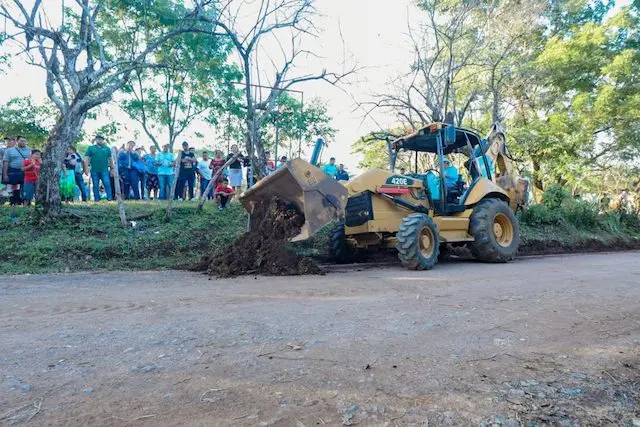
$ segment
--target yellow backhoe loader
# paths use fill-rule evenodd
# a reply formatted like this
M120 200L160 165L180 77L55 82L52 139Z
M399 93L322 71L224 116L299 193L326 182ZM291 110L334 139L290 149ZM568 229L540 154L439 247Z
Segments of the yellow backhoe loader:
M409 135L396 139L390 146L391 170L370 169L344 185L327 176L317 167L301 159L293 160L270 176L260 181L239 198L245 207L251 214L256 204L278 197L296 206L305 216L306 222L300 234L292 240L305 240L333 219L338 222L331 234L329 253L337 262L348 262L360 249L383 248L395 248L403 265L413 270L429 270L436 264L441 249L449 245L467 245L477 259L489 262L507 262L515 257L520 239L520 229L512 207L517 208L518 204L511 201L518 196L517 190L503 189L494 176L490 151L496 140L491 143L481 137L474 131L443 123L433 123ZM403 152L417 156L428 156L434 168L402 175L394 173L397 156ZM466 158L465 167L454 168L449 157ZM498 151L494 161L500 163L500 155L506 151ZM317 163L317 147L311 163Z

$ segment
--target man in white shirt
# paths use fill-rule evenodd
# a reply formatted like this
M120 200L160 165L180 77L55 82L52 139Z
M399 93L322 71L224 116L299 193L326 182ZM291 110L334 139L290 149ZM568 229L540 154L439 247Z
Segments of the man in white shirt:
M203 197L204 192L212 177L212 170L210 167L211 160L209 159L208 152L204 151L202 154L202 159L198 161L196 170L200 178L200 196ZM209 199L213 199L213 187L208 193L206 197Z

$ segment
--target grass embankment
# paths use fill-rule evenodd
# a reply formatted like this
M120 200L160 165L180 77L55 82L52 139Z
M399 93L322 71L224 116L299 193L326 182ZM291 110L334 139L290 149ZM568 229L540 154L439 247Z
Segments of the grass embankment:
M119 220L117 207L115 203L71 205L65 207L65 213L54 226L36 227L32 208L0 207L0 273L33 273L104 269L144 269L185 268L198 261L203 253L226 245L246 229L246 214L240 205L235 203L221 213L209 202L201 213L197 211L197 202L175 202L170 223L165 220L165 204L158 202L126 202L127 218L135 222L135 226L124 229Z
M617 250L640 249L640 215L623 210L604 209L594 204L583 201L572 199L561 187L552 186L544 194L542 204L532 206L517 215L522 228L521 254L530 255L549 253L583 252Z
M136 224L125 230L120 223L115 204L81 204L67 206L65 215L53 226L45 227L34 226L33 209L0 206L0 274L42 273L87 270L127 270L188 268L196 264L204 253L222 249L246 230L247 215L237 202L221 213L213 204L207 204L203 212L198 212L196 202L176 202L171 222L165 220L165 204L154 202L127 202L127 217ZM542 204L533 206L519 214L522 231L521 255L630 249L640 249L640 216L618 211L601 212L594 205L574 200L562 193L553 197L547 196ZM329 234L326 228L310 240L292 245L297 254L318 257L325 257Z

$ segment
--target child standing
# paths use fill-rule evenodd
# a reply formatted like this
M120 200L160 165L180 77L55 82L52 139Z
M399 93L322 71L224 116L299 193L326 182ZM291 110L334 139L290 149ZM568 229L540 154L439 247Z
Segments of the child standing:
M23 201L24 206L28 206L34 198L39 173L41 166L41 153L38 149L31 152L31 158L23 160L22 169L24 172Z
M214 193L215 197L219 204L218 208L221 212L225 208L228 202L232 199L235 194L234 190L229 184L229 180L226 178L224 178L221 184L217 185Z

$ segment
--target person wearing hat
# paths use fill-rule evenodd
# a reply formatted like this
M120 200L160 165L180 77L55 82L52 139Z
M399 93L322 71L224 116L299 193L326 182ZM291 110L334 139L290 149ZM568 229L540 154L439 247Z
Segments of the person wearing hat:
M444 169L443 173L445 185L446 185L447 189L451 189L456 187L459 178L459 174L457 168L453 166L449 158L445 157L443 161L444 165Z

